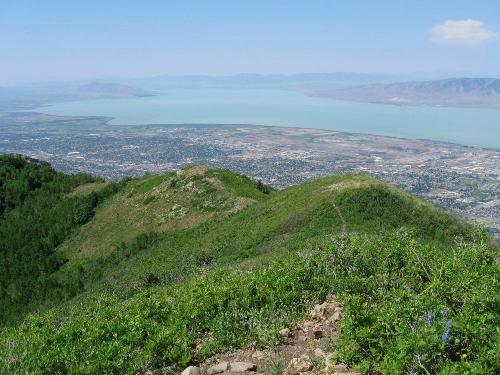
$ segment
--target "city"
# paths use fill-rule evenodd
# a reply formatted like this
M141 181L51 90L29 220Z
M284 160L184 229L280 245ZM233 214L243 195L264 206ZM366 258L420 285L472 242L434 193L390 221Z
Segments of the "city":
M187 164L200 164L225 168L248 175L280 189L324 176L345 173L364 173L394 184L468 220L485 227L497 238L500 234L500 151L422 140L412 140L362 134L355 134L311 129L238 125L204 125L200 124L132 126L108 125L105 117L59 117L27 112L5 114L0 119L2 134L0 141L0 152L20 153L48 161L63 172L88 172L110 179L117 180L126 176L140 176L178 169Z

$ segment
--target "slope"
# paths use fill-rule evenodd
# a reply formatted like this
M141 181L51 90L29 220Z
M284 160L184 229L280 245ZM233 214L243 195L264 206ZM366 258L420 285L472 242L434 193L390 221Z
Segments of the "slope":
M51 299L57 299L57 289L50 279L50 275L64 263L65 259L57 254L55 250L73 231L92 217L95 209L101 202L118 190L118 184L110 184L100 192L91 194L85 197L67 196L69 191L89 183L98 183L99 179L86 174L68 175L54 171L48 163L16 155L0 155L0 325L4 325L21 317L27 312Z
M139 235L145 233L165 233L198 226L202 222L235 212L252 202L267 197L256 188L254 182L245 177L232 174L230 183L224 184L224 172L196 166L173 172L130 181L126 188L105 203L97 212L93 220L81 228L78 233L67 241L59 248L59 252L73 261L99 258L107 255L120 244L129 242ZM238 191L238 183L242 187Z
M4 329L0 343L0 370L11 373L37 372L42 373L143 373L150 370L159 373L178 373L182 366L199 362L221 351L244 347L272 347L280 341L279 330L298 320L314 304L332 293L344 300L346 317L343 322L342 339L337 350L338 359L372 373L420 372L423 366L430 371L460 371L469 367L490 372L495 371L495 325L498 302L495 257L496 249L476 230L413 196L381 182L362 175L333 176L265 195L249 180L226 171L193 167L180 172L131 182L126 189L99 208L94 218L59 250L71 259L58 273L60 280L78 279L82 285L76 297L52 310L26 320L22 326ZM187 208L183 216L166 223L154 219L154 210L169 213L175 203ZM139 225L134 220L124 223L106 212L120 209L128 203L126 212L135 218L149 217ZM446 317L439 315L432 324L426 321L428 311L445 311ZM441 338L449 320L453 323L453 340ZM106 246L99 246L99 238L106 239L106 227L115 233ZM165 196L184 199L183 203L161 202ZM115 245L121 234L128 237L124 243ZM463 352L468 354L471 362L461 360ZM148 212L148 206L157 200L155 209ZM204 196L207 186L216 187ZM145 200L156 194L155 198L145 205Z
M359 175L326 178L307 184L287 189L273 195L268 199L250 206L235 215L188 230L174 233L153 246L124 261L112 270L108 270L104 279L98 286L106 288L123 295L138 287L139 280L149 278L170 283L191 274L198 267L202 266L210 268L218 264L227 265L246 259L250 262L257 256L276 257L291 250L300 249L304 243L340 233L344 224L349 232L377 233L384 230L398 228L403 225L413 226L422 240L447 243L455 235L467 236L466 227L457 220L411 196L373 179ZM339 210L344 217L339 217ZM260 263L262 259L254 261Z

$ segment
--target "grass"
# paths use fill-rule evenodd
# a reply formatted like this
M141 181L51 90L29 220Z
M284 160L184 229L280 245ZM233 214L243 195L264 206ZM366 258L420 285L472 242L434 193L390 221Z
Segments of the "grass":
M4 328L0 341L0 373L142 373L149 369L168 374L178 373L186 364L195 364L219 352L243 347L272 348L280 341L279 330L294 323L328 294L335 294L344 301L345 318L342 324L342 336L337 349L339 359L367 373L437 373L495 373L498 368L498 251L480 232L416 198L361 174L325 178L278 192L262 193L253 181L226 171L194 167L153 182L136 181L100 209L119 208L126 200L143 214L164 197L177 197L175 203L193 212L210 214L209 219L162 232L154 225L146 227L153 230L129 229L134 233L122 241L62 270L57 276L59 282L81 283L79 294L70 301L45 313L33 316L17 327ZM98 243L106 228L93 231L92 224L101 221L111 223L113 218L102 220L98 211L92 222L82 227L76 238L86 232ZM126 227L107 226L119 236ZM156 198L145 204L143 200L156 194Z
M146 275L154 275L163 286L186 279L200 266L208 270L219 265L230 266L236 263L240 267L250 268L254 264L258 264L302 248L306 243L340 233L342 229L342 221L332 204L337 201L350 232L377 233L382 230L398 228L403 225L415 226L419 234L429 228L423 239L444 244L455 236L466 236L467 227L455 219L409 195L403 194L395 189L364 176L341 176L327 178L272 194L229 216L221 215L194 227L168 232L152 245L138 252L123 251L132 238L92 262L82 263L87 273L94 273L85 287L90 292L113 292L125 298L144 288ZM369 199L378 199L379 204L370 208L363 199L364 194L371 191L375 191ZM347 186L346 181L355 185L355 189L337 189L333 191L328 187L341 183ZM61 278L67 278L64 272L73 267L65 267ZM99 223L99 211L93 223ZM369 187L357 187L360 182ZM95 277L95 270L101 270Z
M219 352L245 346L274 347L279 341L279 330L295 322L314 304L333 291L344 300L346 317L341 328L343 336L339 346L339 358L370 373L391 373L418 372L420 364L433 373L460 373L468 369L488 373L496 371L496 332L498 297L491 293L491 282L499 267L494 265L493 250L478 238L476 245L459 245L447 253L435 246L419 244L410 233L396 231L380 237L345 236L289 254L278 261L244 272L222 268L208 274L199 271L190 282L166 287L155 287L125 300L100 296L74 306L62 321L53 312L29 319L21 327L3 332L1 365L7 373L35 372L48 373L101 373L105 372L136 373L151 368L174 374L189 363L196 363ZM445 318L451 321L452 332L447 340L443 339L446 326ZM428 311L436 311L435 321L427 322ZM468 361L461 360L466 353ZM439 311L446 311L446 318Z
M140 180L132 180L125 189L101 206L97 211L93 220L79 230L77 234L66 241L58 250L62 254L70 260L68 267L87 261L107 256L122 243L131 241L140 234L146 232L164 233L197 226L201 223L233 208L240 209L252 201L244 199L250 196L254 200L261 199L264 195L255 189L255 184L247 178L240 182L244 178L236 175L233 185L239 188L227 187L217 178L215 171L198 167L194 167L180 172L148 177ZM252 194L248 193L251 189L255 190ZM244 192L238 196L239 191ZM250 185L245 188L244 184Z
M274 356L267 365L265 370L265 374L268 375L283 375L284 371L285 371L286 365L285 360L276 356Z
M130 194L137 194L146 193L150 191L167 180L175 176L175 172L166 173L154 176L149 176L143 179L136 182L134 188Z
M109 183L102 181L95 181L97 182L92 182L80 185L75 188L70 192L66 195L69 197L84 196L91 194L93 192L97 192L106 187Z

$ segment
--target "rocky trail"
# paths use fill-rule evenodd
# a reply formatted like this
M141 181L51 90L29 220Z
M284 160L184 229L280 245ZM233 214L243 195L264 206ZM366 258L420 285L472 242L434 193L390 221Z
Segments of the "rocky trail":
M227 375L248 375L252 374L273 375L336 375L359 374L341 363L335 363L333 345L339 336L337 324L342 318L342 304L331 299L323 303L316 305L310 313L308 318L295 326L281 330L280 334L283 338L283 343L273 350L260 351L249 349L240 350L235 352L225 353L211 359L199 367L190 366L183 371L181 375L214 375L218 374Z

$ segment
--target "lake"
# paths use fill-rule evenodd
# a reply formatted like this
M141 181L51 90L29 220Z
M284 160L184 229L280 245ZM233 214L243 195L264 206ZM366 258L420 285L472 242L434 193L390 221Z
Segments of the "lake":
M35 111L54 115L103 116L114 117L110 124L142 125L147 124L248 124L326 129L346 132L365 133L406 138L427 139L500 149L500 110L496 109L394 106L390 105L349 102L308 96L299 92L273 89L177 89L161 92L158 96L135 98L87 100L57 103L39 108Z

